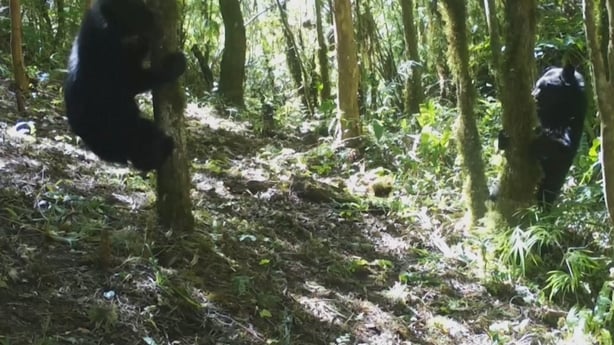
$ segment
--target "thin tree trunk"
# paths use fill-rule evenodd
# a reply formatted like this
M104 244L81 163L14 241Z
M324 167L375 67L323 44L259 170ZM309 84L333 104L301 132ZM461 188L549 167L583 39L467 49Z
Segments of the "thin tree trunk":
M246 33L239 0L219 0L220 10L224 24L224 30L225 36L223 56L220 65L220 72L219 91L223 98L235 106L243 107L244 103L244 91L245 67L246 45Z
M614 64L613 60L614 50L614 0L607 0L607 7L609 27L607 61L603 61L605 55L600 48L600 43L597 34L597 30L595 22L595 12L593 0L583 0L584 7L583 12L584 16L586 37L588 42L589 54L593 73L592 77L596 84L594 95L600 116L601 124L601 157L605 199L610 221L614 223L614 172L614 101L611 96L614 94L614 84L611 78L614 74Z
M201 74L203 78L205 92L209 92L212 90L214 81L213 77L213 73L209 65L209 55L208 48L205 55L199 48L196 44L192 46L191 50L197 60L199 66L201 70Z
M537 160L530 151L530 143L537 120L534 100L531 94L534 77L534 49L536 25L537 7L537 0L517 0L512 2L505 2L505 8L506 22L508 26L506 30L506 51L503 57L501 75L502 88L501 101L503 109L503 128L510 138L510 148L505 151L506 165L502 174L497 202L498 208L504 217L512 224L518 221L515 217L516 211L535 202L535 188L540 177L540 168Z
M49 14L49 7L46 0L35 0L34 4L34 8L35 8L37 13L43 20L44 26L46 27L43 29L50 33L54 32L53 31L53 27L51 18Z
M337 48L338 82L338 131L342 140L357 138L361 133L361 128L358 103L358 72L356 47L352 22L351 5L350 0L333 0L334 8L335 32L335 39Z
M460 154L461 162L465 177L463 197L467 206L470 224L476 225L478 220L484 216L486 211L485 201L489 198L482 157L481 143L474 113L475 100L476 96L469 70L469 56L467 36L467 10L464 0L443 0L448 22L447 28L448 40L450 47L448 54L455 77L457 86L457 101L459 112L456 131L457 143L457 148Z
M64 36L66 19L65 21L65 7L64 0L56 0L55 2L57 21L57 28L54 40L56 45L61 43Z
M366 113L366 96L368 88L368 72L371 68L371 61L369 51L369 45L367 41L370 33L366 33L366 25L362 24L368 21L366 10L364 14L361 10L361 1L354 1L354 12L355 18L354 23L355 41L356 45L357 57L362 63L358 66L358 112L364 114ZM369 4L367 2L365 6L366 8Z
M445 34L443 31L443 25L441 16L436 2L429 1L427 5L429 7L428 26L428 44L430 63L435 69L437 74L439 90L439 98L443 100L447 99L449 95L449 89L447 83L446 84L449 74L446 61L445 52L447 48L447 43L445 40Z
M500 63L501 59L501 42L499 24L496 14L496 7L495 0L483 0L485 15L488 27L491 52L491 57L495 78L495 87L499 96L501 93L501 82L499 73L501 69Z
M331 87L328 57L328 49L324 35L322 17L322 0L315 0L316 24L318 47L318 58L321 82L320 98L321 104L331 99Z
M609 25L607 5L607 0L599 0L599 34L600 52L603 58L606 65L608 64L608 58L609 32ZM606 76L609 81L609 75L607 75L608 70L605 70Z
M20 4L20 0L10 0L9 7L11 22L11 51L13 67L13 72L16 85L15 92L17 109L19 113L25 113L25 100L24 95L28 90L28 86L29 82L25 70L25 66L22 49L22 28Z
M314 106L312 103L310 79L299 53L299 48L288 21L285 5L285 3L277 0L277 4L280 14L281 21L283 26L283 31L286 42L286 58L291 74L296 86L298 89L303 103L310 117L314 115Z
M422 72L421 74L422 66L418 50L418 38L413 14L414 4L413 0L401 0L402 15L406 48L406 58L410 61L411 67L411 73L406 82L405 97L405 111L409 114L415 114L420 112L420 105L424 96L423 93L421 80Z
M183 114L185 107L185 96L178 82L174 82L153 90L153 98L154 116L156 123L173 137L175 144L174 152L166 164L158 170L157 179L157 207L160 224L166 228L179 232L192 232L194 225L194 219L192 213L192 203L190 197L191 181L189 171L189 162L186 151L185 120ZM178 49L178 14L176 0L157 0L153 2L154 9L157 13L164 32L157 43L153 45L152 56L152 62L154 66L160 64L162 59L170 53Z

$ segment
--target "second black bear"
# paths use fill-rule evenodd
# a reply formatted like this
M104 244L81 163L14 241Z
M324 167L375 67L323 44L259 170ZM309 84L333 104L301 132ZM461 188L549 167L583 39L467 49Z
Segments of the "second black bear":
M64 96L67 116L71 128L98 157L105 161L126 164L129 160L135 168L144 171L158 169L167 159L173 151L174 143L171 137L167 135L150 120L142 117L135 99L136 95L150 90L159 85L176 80L185 70L186 64L185 56L181 52L168 55L163 61L161 69L143 68L144 61L150 52L152 38L159 33L152 11L140 0L98 0L86 14L70 55L67 78L64 87Z
M535 98L539 123L539 127L535 130L536 137L531 144L531 150L539 162L543 172L543 177L538 186L537 199L539 205L549 207L557 198L576 154L580 143L587 106L584 77L572 66L567 64L565 67L549 67L537 81L532 93ZM510 144L507 136L502 131L499 135L499 149L506 149Z
M540 125L538 135L533 144L533 148L540 163L544 175L538 186L537 198L539 204L549 206L556 200L579 147L581 140L587 106L584 77L571 65L567 65L563 68L555 67L546 70L536 83L533 93L536 100L537 112Z

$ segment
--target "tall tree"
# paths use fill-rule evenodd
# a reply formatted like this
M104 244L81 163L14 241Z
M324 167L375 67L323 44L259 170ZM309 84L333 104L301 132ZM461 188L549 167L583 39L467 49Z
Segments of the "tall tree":
M66 19L65 16L65 5L64 0L55 0L55 4L57 20L57 27L54 40L56 45L61 43L64 36Z
M224 26L224 48L220 68L219 91L220 95L227 101L233 105L242 107L244 104L244 88L245 70L246 48L246 35L243 17L239 0L220 0L219 4Z
M496 7L495 0L483 0L483 4L489 35L490 46L492 63L495 76L495 80L497 92L499 95L501 92L500 78L499 74L501 66L500 67L501 53L501 42L499 24L496 14Z
M414 0L400 0L401 4L405 43L405 54L406 58L410 63L410 75L406 82L405 99L405 111L410 114L420 113L420 104L423 98L423 93L421 80L422 72L421 74L422 65L420 62L420 57L418 51L418 38L413 14L414 4Z
M311 77L306 71L305 64L301 58L300 53L299 45L292 29L290 26L286 10L286 1L277 0L277 6L279 10L285 42L285 47L286 59L290 72L292 78L301 96L301 99L310 116L314 115L314 104L312 104L311 85ZM300 31L298 36L300 42Z
M353 25L350 0L333 0L333 7L335 26L335 39L337 50L337 54L338 76L337 80L338 98L338 132L342 140L356 138L361 134L361 128L358 101L358 78L357 55L356 46L354 36Z
M444 25L443 26L442 16L437 5L437 1L426 1L429 13L428 17L427 32L427 45L429 53L429 57L428 64L434 67L437 75L439 90L439 96L442 100L448 98L449 92L449 88L446 82L447 82L449 76L449 72L446 60L445 52L447 49L446 35L443 31Z
M191 183L188 159L186 150L185 127L185 120L183 114L186 105L185 96L178 82L173 82L152 90L153 98L154 115L156 123L167 130L173 138L175 143L175 149L172 156L164 166L158 170L157 179L157 201L159 220L162 225L175 231L192 231L194 224L190 195ZM157 0L152 2L152 6L160 21L161 30L157 42L153 45L152 56L152 62L154 66L161 64L161 58L178 49L178 13L176 0Z
M464 190L464 195L468 210L470 223L475 225L478 219L482 218L486 211L485 201L487 200L488 193L482 157L481 143L474 113L475 100L476 96L469 70L469 57L466 22L467 18L465 0L443 0L447 21L447 30L448 40L451 49L448 50L450 65L453 71L457 88L457 105L459 112L459 116L457 120L456 137L457 145L465 177Z
M583 0L583 10L586 36L588 44L590 59L592 67L592 77L596 84L594 88L596 103L599 111L601 124L601 158L606 204L611 222L614 222L614 101L612 97L614 90L614 0L607 0L607 14L609 30L608 41L609 41L607 54L601 50L595 22L596 15L593 0ZM604 56L608 58L604 62Z
M11 51L14 77L16 86L15 91L17 107L18 112L21 113L25 112L25 100L24 95L27 91L29 82L25 70L25 65L23 57L22 44L22 33L21 8L19 0L10 0L9 7L11 22Z
M534 77L534 53L537 11L537 0L505 1L505 13L506 25L505 44L506 48L502 63L502 68L500 72L502 87L501 101L503 109L502 117L504 130L510 138L509 143L510 148L505 151L506 163L501 178L497 203L499 211L511 223L515 222L514 216L519 208L525 207L535 202L535 188L540 176L539 166L535 155L531 154L529 144L533 135L533 129L536 123L536 114L534 100L531 94Z
M316 27L318 47L318 60L320 72L321 85L320 94L320 99L322 103L330 99L331 95L331 89L328 56L328 49L324 35L323 29L322 10L322 0L315 0Z

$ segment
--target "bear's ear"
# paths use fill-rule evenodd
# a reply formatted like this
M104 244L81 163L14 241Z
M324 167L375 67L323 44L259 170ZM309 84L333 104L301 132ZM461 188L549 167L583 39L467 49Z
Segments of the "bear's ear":
M117 25L117 18L118 18L116 5L116 1L112 0L98 0L96 4L98 8L100 14L107 24L107 25L112 26Z
M576 82L575 75L575 67L572 65L568 63L563 67L562 76L563 80L567 83L570 84Z

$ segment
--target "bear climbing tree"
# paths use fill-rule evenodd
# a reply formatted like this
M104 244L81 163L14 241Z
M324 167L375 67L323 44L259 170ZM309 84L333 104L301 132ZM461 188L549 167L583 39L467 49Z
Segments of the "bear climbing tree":
M171 137L167 135L150 120L142 117L135 99L136 95L150 90L164 83L175 81L186 69L185 56L180 52L169 54L158 69L144 68L143 64L150 51L151 41L160 30L150 9L140 0L98 0L86 14L77 37L73 44L68 67L68 74L64 87L64 96L67 116L70 127L98 157L105 161L126 164L130 161L134 167L143 171L158 169L167 159L173 151L174 143Z
M549 67L537 81L533 92L536 102L539 125L535 130L535 137L531 144L531 152L535 154L544 175L538 185L537 200L540 206L549 207L557 198L576 154L580 143L587 106L584 78L571 64L564 67ZM509 139L503 131L499 133L499 148L503 150L509 148Z

